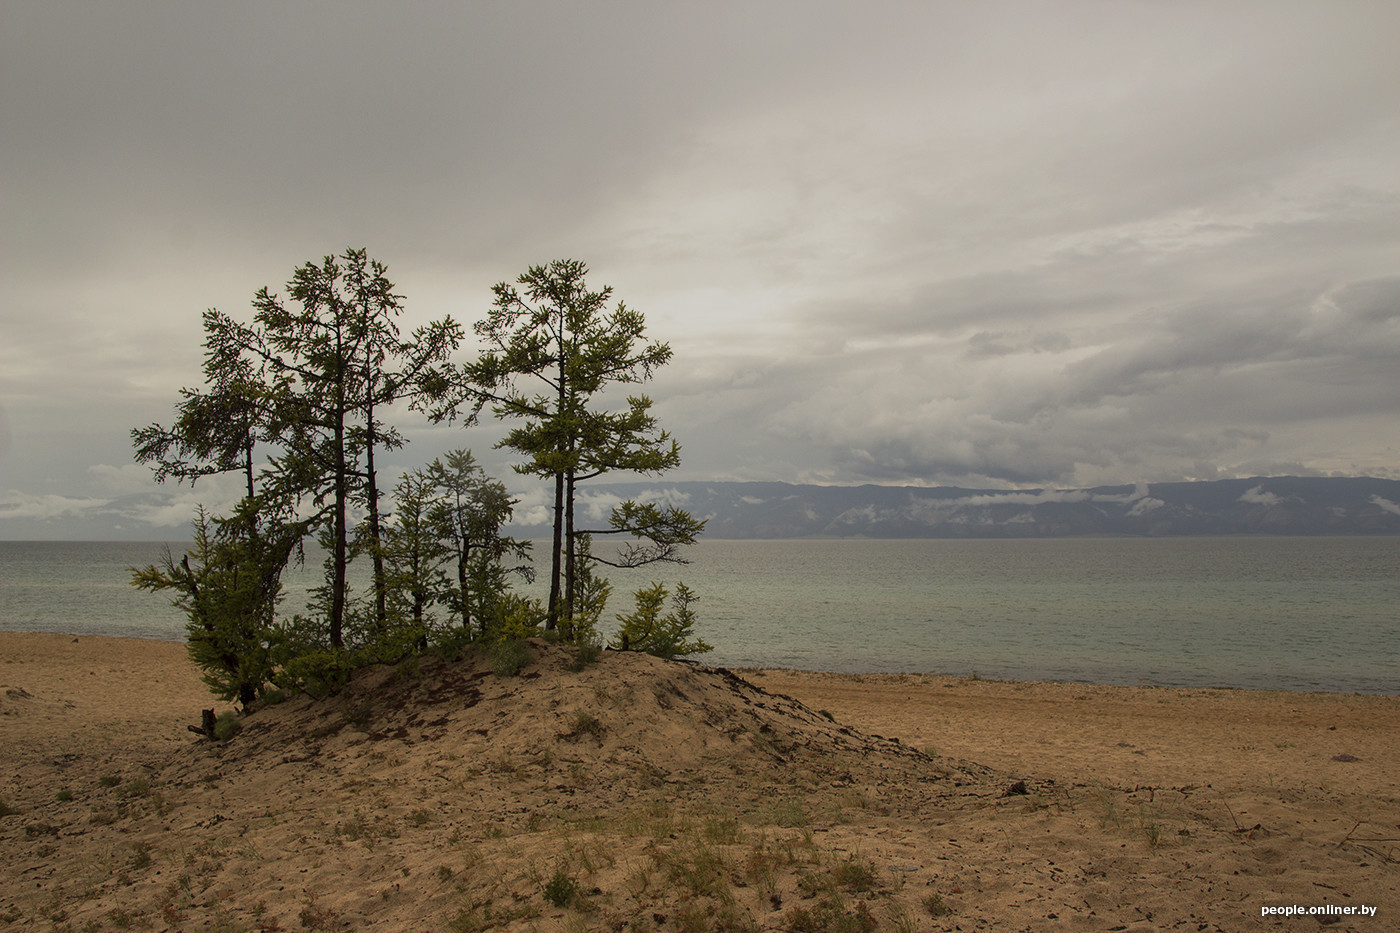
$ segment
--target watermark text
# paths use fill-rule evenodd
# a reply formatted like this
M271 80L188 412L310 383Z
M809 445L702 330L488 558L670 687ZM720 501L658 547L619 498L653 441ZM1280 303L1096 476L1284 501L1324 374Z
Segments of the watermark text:
M1329 905L1311 906L1288 905L1284 906L1262 906L1260 916L1347 916L1370 917L1376 916L1377 908L1373 906L1363 905Z

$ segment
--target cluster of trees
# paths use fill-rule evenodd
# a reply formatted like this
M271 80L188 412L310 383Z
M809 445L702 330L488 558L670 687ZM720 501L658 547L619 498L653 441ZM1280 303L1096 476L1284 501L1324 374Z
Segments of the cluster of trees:
M136 460L152 465L157 479L191 482L216 474L239 474L244 497L225 515L196 514L191 551L132 572L135 586L169 593L188 618L189 651L217 696L248 706L273 685L315 690L332 688L359 664L396 660L434 646L479 642L493 647L542 631L589 651L599 648L598 626L612 588L596 566L634 567L658 561L684 562L681 549L699 536L704 524L680 509L630 501L615 507L605 528L578 527L574 507L579 484L615 471L656 474L679 464L679 446L655 421L648 396L633 394L611 409L609 387L643 384L672 356L668 345L647 340L643 316L611 298L611 289L589 290L586 265L569 259L531 268L514 283L497 284L492 310L474 329L484 349L469 363L452 361L466 334L450 317L402 334L397 322L404 306L382 264L355 248L296 269L283 297L264 288L256 293L250 323L212 310L204 313L204 386L183 391L172 422L132 431ZM385 456L407 442L387 418L408 408L436 420L475 424L486 410L513 425L499 445L521 455L516 471L554 482L554 517L547 602L523 596L512 583L534 578L529 544L503 534L516 504L500 481L487 476L468 450L457 450L400 476L389 499L381 473ZM678 586L671 613L661 616L665 589L638 590L636 612L623 616L615 647L673 655L709 650L692 636L694 593ZM305 612L281 615L282 576L313 539L325 551L324 576ZM363 593L350 589L349 566L367 560L370 584ZM627 542L607 557L592 550L598 535L620 535Z

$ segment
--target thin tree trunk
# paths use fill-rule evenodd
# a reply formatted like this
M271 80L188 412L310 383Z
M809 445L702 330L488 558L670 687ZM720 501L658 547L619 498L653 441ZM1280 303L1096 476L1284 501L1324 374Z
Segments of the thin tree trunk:
M343 648L343 625L346 597L347 557L346 534L347 486L343 448L336 467L334 516L333 521L333 559L330 629L329 635L332 648ZM341 434L338 427L337 435Z
M560 581L565 500L565 474L560 468L555 474L555 511L553 533L553 548L551 568L551 589L546 629L552 631L556 629L560 620ZM564 418L568 396L567 351L562 318L559 323L559 329L555 337L558 349L557 366L558 370L557 383L558 407L555 417ZM567 497L568 506L572 508L572 495ZM560 453L565 452L561 446Z
M344 648L343 627L345 613L348 557L347 550L348 469L345 432L347 408L345 400L344 373L343 369L336 373L334 427L334 454L335 460L331 613L329 638L332 648ZM338 360L343 360L342 351L338 347Z
M571 467L566 473L566 531L564 621L566 640L573 641L575 636L574 627L574 617L576 569L576 542L574 518L575 484L574 471Z
M374 462L374 450L375 438L373 414L373 404L367 400L366 416L367 420L366 435L366 470L367 486L366 491L371 554L374 581L376 617L381 638L387 626L387 585L381 540L381 521L378 504L377 474Z
M563 532L565 489L565 475L561 472L555 475L556 485L555 496L552 557L551 564L551 582L548 613L546 624L547 630L555 630L559 621L559 613L561 574L561 561L563 546Z
M472 637L471 626L471 614L468 599L469 590L467 575L467 569L469 557L469 545L466 538L459 539L457 567L458 591L463 630L468 637Z

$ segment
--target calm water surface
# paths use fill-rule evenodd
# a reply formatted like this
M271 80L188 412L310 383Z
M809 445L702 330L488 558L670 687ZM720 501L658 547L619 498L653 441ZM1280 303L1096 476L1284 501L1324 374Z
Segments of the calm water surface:
M1026 540L840 540L704 541L693 549L691 565L614 572L613 612L630 610L630 591L653 580L683 580L700 594L698 634L717 648L703 660L729 666L775 666L855 672L908 671L1001 678L1385 693L1400 693L1400 538L1090 538ZM164 598L132 588L126 568L160 559L159 543L0 542L0 630L52 631L180 640L184 619ZM298 602L319 571L314 565L288 576L288 605Z

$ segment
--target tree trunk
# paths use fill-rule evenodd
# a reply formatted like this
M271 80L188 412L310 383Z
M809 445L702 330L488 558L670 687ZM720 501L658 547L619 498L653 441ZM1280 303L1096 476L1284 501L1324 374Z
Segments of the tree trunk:
M367 420L366 435L366 493L371 554L375 595L375 609L379 637L383 637L387 624L387 585L381 540L381 522L378 504L379 497L374 456L375 437L372 402L367 401L366 416Z
M566 471L566 509L565 592L563 612L563 620L565 641L573 642L575 635L573 624L576 589L576 542L574 516L575 484L575 474L573 468Z
M345 441L345 409L341 404L335 416L334 433L334 450L335 462L332 558L332 578L331 609L329 638L332 647L338 649L343 647L343 625L345 612L347 567L348 562L346 532L348 500L348 482Z
M468 637L472 637L471 626L471 614L468 599L469 591L467 573L470 545L464 537L459 540L457 565L458 593L463 630Z
M563 533L565 490L565 475L561 472L555 475L556 484L555 495L552 559L551 564L551 582L546 630L555 630L559 621L560 588L561 580L561 561L563 546Z

